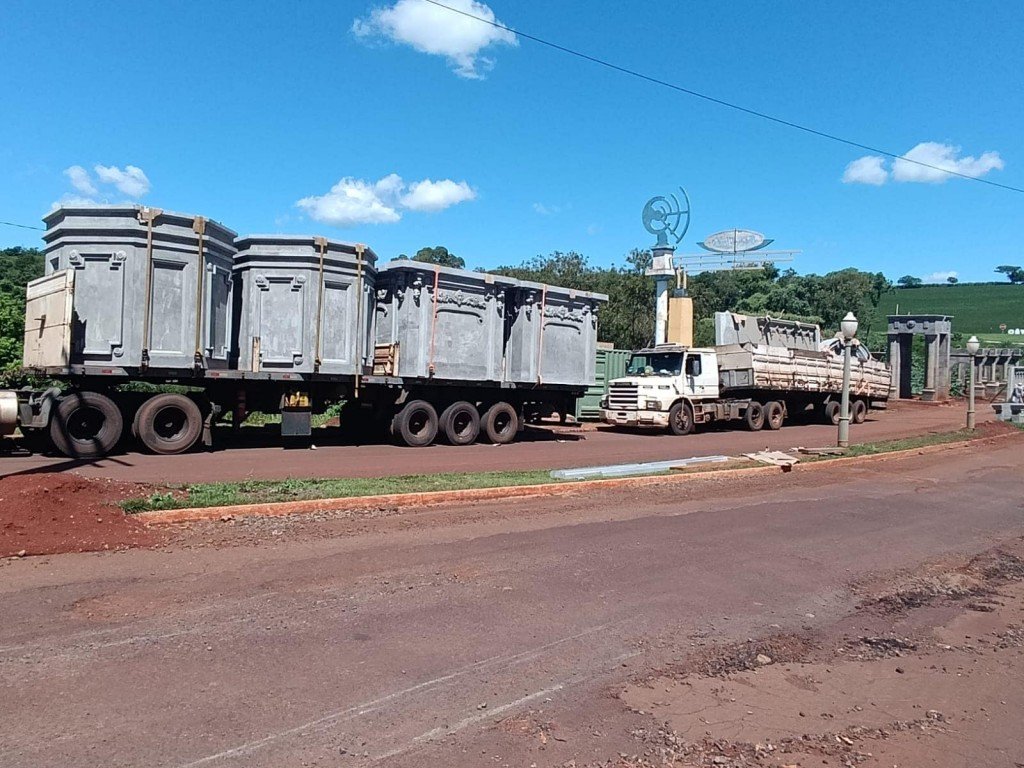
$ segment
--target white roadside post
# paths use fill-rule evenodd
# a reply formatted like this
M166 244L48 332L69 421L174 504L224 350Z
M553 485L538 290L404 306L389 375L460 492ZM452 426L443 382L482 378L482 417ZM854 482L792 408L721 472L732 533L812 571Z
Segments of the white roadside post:
M841 322L841 331L844 344L843 376L840 413L838 428L838 446L844 448L849 446L850 398L851 372L851 353L852 343L858 328L858 321L852 312L848 312Z
M974 430L976 423L975 394L976 358L978 352L980 348L980 342L976 336L972 335L966 344L966 348L970 356L970 370L968 395L967 430Z

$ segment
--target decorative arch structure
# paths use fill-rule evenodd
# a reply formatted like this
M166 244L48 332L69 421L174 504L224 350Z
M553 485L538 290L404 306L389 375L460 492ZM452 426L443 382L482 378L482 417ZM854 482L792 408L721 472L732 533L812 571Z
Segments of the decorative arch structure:
M944 315L888 315L889 362L892 373L890 397L896 399L909 399L912 395L911 384L912 351L913 335L923 335L925 339L925 381L921 399L925 401L939 401L949 398L951 374L950 364L952 323L953 317Z

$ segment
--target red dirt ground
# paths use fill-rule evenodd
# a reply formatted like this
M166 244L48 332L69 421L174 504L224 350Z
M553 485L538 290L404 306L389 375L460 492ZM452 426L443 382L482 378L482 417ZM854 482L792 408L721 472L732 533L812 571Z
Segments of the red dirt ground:
M40 473L0 477L0 557L77 552L152 546L161 540L161 536L125 514L115 505L119 499L140 495L140 486L103 479L86 479L71 473Z

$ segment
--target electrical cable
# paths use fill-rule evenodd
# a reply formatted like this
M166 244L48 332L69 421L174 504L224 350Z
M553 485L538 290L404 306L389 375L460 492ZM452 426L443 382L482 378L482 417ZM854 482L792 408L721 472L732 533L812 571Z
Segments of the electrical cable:
M3 225L20 228L41 231L45 231L45 228L27 225L4 221L0 221L0 225Z
M1024 193L1024 189L940 167L810 127L721 99L613 63L521 31L512 29L502 24L450 6L436 0L424 0L432 5L509 32L537 43L630 76L731 109L787 127L863 150L906 162L954 176L985 184L1012 192Z

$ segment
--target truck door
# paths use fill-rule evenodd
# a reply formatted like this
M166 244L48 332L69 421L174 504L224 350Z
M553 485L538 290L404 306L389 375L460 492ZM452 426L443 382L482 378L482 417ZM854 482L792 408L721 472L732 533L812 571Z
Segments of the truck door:
M684 378L686 386L695 397L716 398L719 394L719 387L716 355L712 353L687 353L684 368Z
M695 396L699 397L706 394L707 381L704 372L705 363L704 356L698 353L688 353L685 358L684 371L685 383L687 390Z

